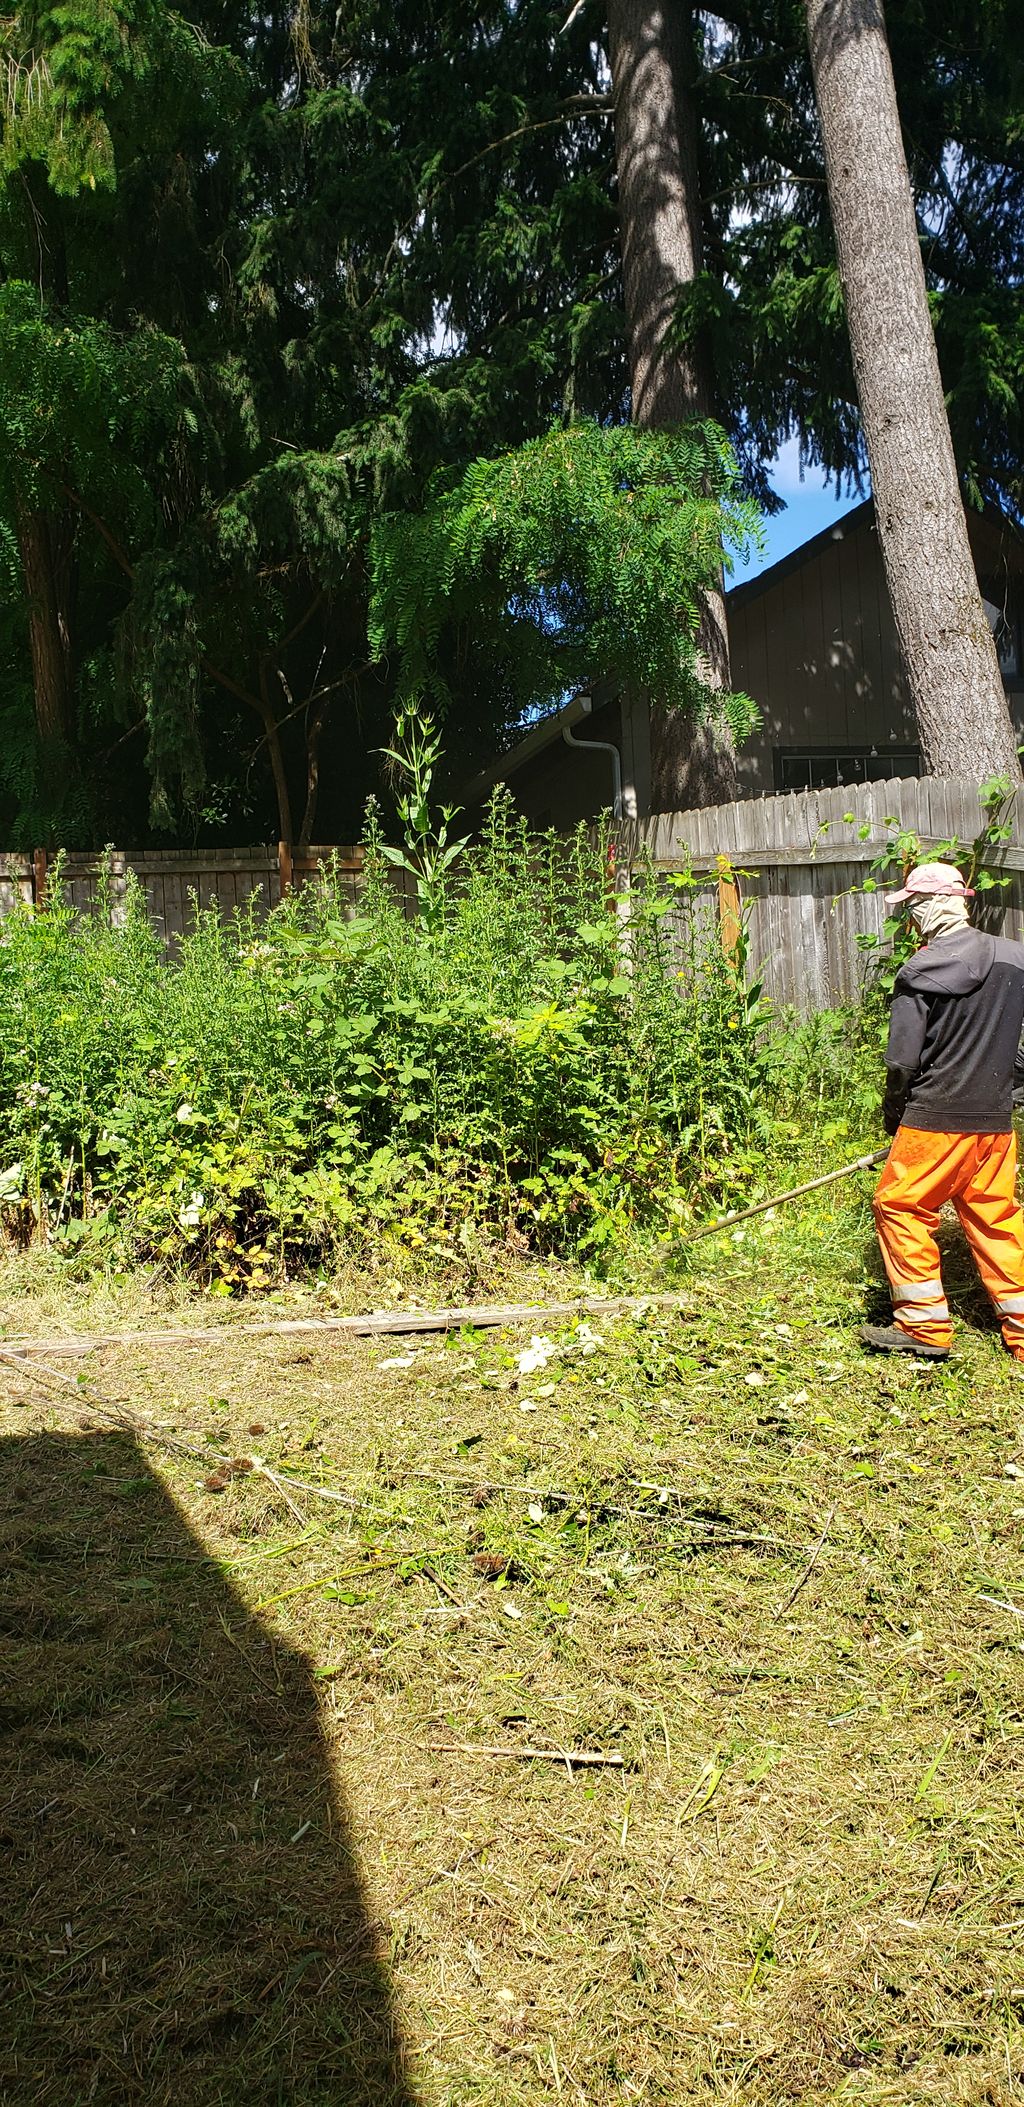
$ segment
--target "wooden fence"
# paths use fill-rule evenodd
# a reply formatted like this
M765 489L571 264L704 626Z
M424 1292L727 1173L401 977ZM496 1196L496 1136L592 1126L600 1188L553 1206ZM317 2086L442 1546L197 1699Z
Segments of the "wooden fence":
M616 829L619 856L627 863L643 850L662 871L685 868L718 878L718 905L724 942L728 943L739 900L746 904L752 971L775 1003L805 1013L857 1000L867 967L867 953L856 943L858 933L880 933L885 913L880 892L861 892L869 865L890 836L892 819L930 845L952 838L971 843L986 823L976 783L951 779L912 778L813 792L793 793L625 823ZM987 859L991 870L1001 868L1012 877L1010 887L985 896L986 925L1018 938L1024 937L1024 830L1016 817L1011 840ZM682 944L686 909L681 906L676 918Z
M891 834L891 821L917 834L926 847L954 837L970 843L986 821L975 782L912 778L816 792L800 792L618 824L614 831L621 868L645 853L663 872L685 868L714 880L710 898L727 947L734 939L740 907L746 910L751 968L775 1003L807 1013L858 999L868 959L856 940L859 933L880 933L884 916L881 893L861 891L870 864ZM229 915L255 897L263 911L330 861L349 900L356 900L363 857L358 847L314 848L302 855L282 849L108 851L104 860L115 917L130 868L144 888L155 925L172 948L192 919L193 900ZM1017 819L1010 840L987 859L1012 877L1008 889L988 894L983 904L988 924L1024 939L1024 828ZM44 854L0 856L0 918L19 900L44 906L52 875ZM85 911L96 898L101 860L94 854L70 853L63 860L63 887L72 904ZM673 914L681 953L685 952L688 909L683 898ZM409 886L399 877L396 888L406 896Z
M165 941L172 947L192 921L195 901L203 909L215 904L225 917L256 899L257 911L262 913L328 863L336 871L342 893L354 901L360 881L362 850L355 847L314 847L304 852L292 851L284 844L274 848L137 851L108 849L102 859L94 853L68 852L62 859L61 879L64 896L80 912L94 905L100 885L104 883L115 919L125 895L128 870L133 872L144 889L153 921ZM45 852L0 854L0 917L12 911L18 900L43 907L54 874Z

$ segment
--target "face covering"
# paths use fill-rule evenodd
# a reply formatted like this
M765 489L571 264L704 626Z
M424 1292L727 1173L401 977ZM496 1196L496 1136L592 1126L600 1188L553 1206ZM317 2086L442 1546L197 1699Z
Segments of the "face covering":
M967 926L969 922L969 912L966 900L957 895L928 895L910 905L911 920L925 942Z

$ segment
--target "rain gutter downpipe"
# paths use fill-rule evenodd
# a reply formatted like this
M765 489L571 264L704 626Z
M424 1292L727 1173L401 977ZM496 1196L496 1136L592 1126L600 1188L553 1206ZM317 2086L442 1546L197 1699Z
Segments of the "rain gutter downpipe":
M563 741L569 746L584 750L605 752L610 756L612 765L613 792L612 807L614 819L621 820L624 816L621 757L618 747L610 741L578 738L567 725L562 732ZM586 717L593 709L592 697L581 694L577 699L578 706Z

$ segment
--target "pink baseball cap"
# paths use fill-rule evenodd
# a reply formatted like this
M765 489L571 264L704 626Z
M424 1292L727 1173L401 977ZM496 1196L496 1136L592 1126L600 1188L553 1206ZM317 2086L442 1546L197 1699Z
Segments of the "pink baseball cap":
M973 889L967 887L962 874L956 867L939 862L921 864L911 871L904 886L899 890L885 895L885 906L892 907L911 899L932 896L950 896L965 899L974 897Z

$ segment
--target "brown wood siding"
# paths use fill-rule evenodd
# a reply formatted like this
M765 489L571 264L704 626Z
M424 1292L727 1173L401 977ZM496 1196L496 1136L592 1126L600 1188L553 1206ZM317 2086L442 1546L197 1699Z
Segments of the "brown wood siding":
M919 743L902 673L871 507L867 506L836 521L835 528L760 576L738 574L727 597L733 684L753 697L762 712L762 725L741 748L738 765L745 795L767 796L778 790L778 759L782 749L873 752L880 775L909 764L899 750L915 750ZM567 828L610 806L611 775L607 757L571 751L560 739L517 768L508 779L517 803L534 825ZM978 573L1019 626L1024 610L1024 546L996 521L974 514L968 522ZM635 705L623 715L616 702L577 727L581 737L605 737L620 745L625 781L635 780L638 813L651 810L652 740L639 738ZM1015 721L1024 734L1024 679L1007 686Z
M894 748L917 747L917 733L902 672L872 512L870 506L837 522L832 533L758 579L739 581L727 599L733 681L759 703L764 724L740 753L740 777L752 794L770 793L776 789L776 756L781 749L851 749L883 757ZM968 523L979 578L989 597L998 589L998 602L1019 625L1024 604L1024 552L998 523L973 513ZM1024 728L1024 678L1006 684L1016 724Z
M568 829L611 808L613 795L612 760L606 752L587 752L584 744L577 748L574 741L606 740L618 746L625 776L629 757L623 753L623 728L620 701L616 698L573 726L574 742L571 747L560 737L517 769L508 782L518 808L536 828Z
M889 747L917 744L902 678L877 541L870 518L860 516L853 527L829 540L763 590L729 604L733 675L736 685L753 694L763 710L763 730L741 753L741 775L752 791L771 792L775 787L774 755L778 749L847 748L884 753Z

